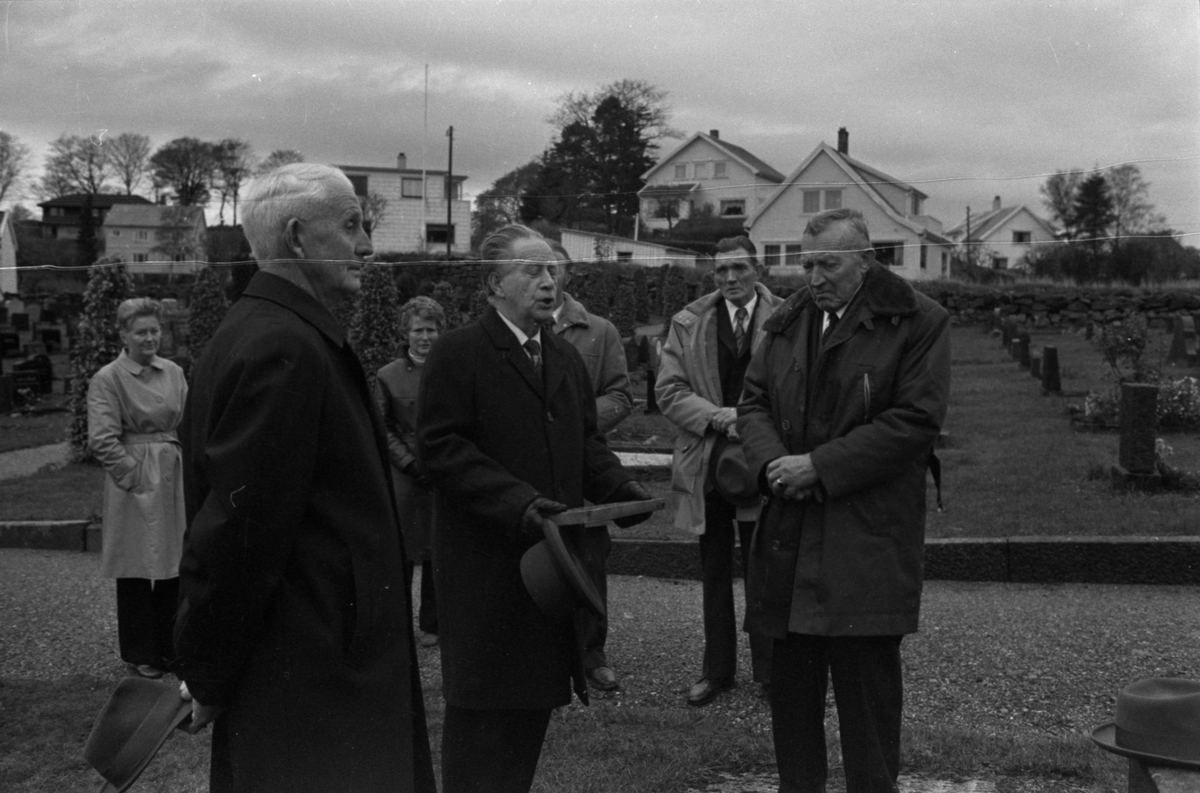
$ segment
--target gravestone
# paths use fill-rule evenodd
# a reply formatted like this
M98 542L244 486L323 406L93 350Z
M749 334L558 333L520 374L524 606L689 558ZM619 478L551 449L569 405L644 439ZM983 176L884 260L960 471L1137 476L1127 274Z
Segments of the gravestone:
M1148 476L1155 474L1155 443L1158 425L1157 418L1157 405L1159 390L1158 385L1138 383L1122 383L1121 388L1120 415L1119 465L1128 474L1136 476Z
M14 330L0 330L0 357L5 357L10 354L14 354L20 351L20 338L18 332Z
M13 313L11 316L11 323L17 332L24 332L30 330L30 319L28 314L24 313Z
M1039 380L1041 379L1041 369L1042 359L1040 355L1035 355L1031 354L1030 359L1030 372L1032 377Z
M6 413L14 409L15 403L15 384L13 375L0 375L0 413Z
M1062 389L1059 370L1058 349L1053 346L1044 346L1042 357L1042 388L1043 394L1060 394Z
M640 350L638 343L630 341L624 344L624 348L627 371L637 369Z
M1193 316L1180 315L1175 317L1172 323L1173 327L1172 341L1167 358L1169 363L1190 364L1194 359L1196 340L1196 325Z
M651 367L647 367L646 372L646 398L645 415L653 415L659 412L657 405L655 392L656 380L656 373L655 369Z
M1018 338L1017 347L1017 359L1019 367L1027 370L1030 366L1030 349L1031 339L1029 333L1021 333Z

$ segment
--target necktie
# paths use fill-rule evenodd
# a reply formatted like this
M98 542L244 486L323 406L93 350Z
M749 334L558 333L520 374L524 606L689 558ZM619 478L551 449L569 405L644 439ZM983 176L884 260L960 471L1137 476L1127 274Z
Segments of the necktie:
M747 316L747 312L744 307L740 307L735 311L734 334L739 359L746 352L747 340L747 334L745 328L745 324Z
M832 335L835 326L838 321L838 315L834 312L828 312L828 323L821 337L821 344L822 352L826 348Z
M528 354L536 372L540 375L542 370L542 365L541 348L539 342L534 339L528 339L523 346Z

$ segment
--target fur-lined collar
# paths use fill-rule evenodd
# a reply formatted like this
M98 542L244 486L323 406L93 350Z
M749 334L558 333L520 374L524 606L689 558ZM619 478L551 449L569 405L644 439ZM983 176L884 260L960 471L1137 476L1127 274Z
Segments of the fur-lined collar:
M914 289L907 281L877 263L873 263L865 275L861 290L861 298L864 308L874 316L907 317L916 314L919 309ZM766 332L777 333L783 331L813 302L808 288L803 286L786 300L764 325Z
M673 321L685 325L689 325L706 312L712 310L717 303L723 299L720 289L701 296L681 310L673 317ZM759 300L765 300L766 305L774 304L780 300L762 282L755 282L754 286Z

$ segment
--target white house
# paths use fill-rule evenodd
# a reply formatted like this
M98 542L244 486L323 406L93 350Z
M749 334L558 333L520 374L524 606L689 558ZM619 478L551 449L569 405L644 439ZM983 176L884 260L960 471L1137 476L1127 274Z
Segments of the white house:
M1025 204L1014 207L1002 207L1000 196L995 196L991 210L980 214L970 215L961 223L946 232L946 236L955 242L975 249L975 261L993 269L1026 269L1027 257L1038 245L1056 241L1055 229L1050 223L1034 213Z
M408 168L405 154L400 153L395 168L387 167L335 165L351 179L357 195L364 197L376 194L387 200L383 212L370 232L376 252L445 252L448 236L453 254L464 255L470 251L471 221L470 201L463 199L463 184L468 177L456 173L451 180L450 222L447 226L446 171Z
M17 247L17 241L11 212L0 211L0 300L5 294L18 295L18 282L16 261Z
M795 169L769 198L751 215L746 224L749 236L774 274L799 274L800 238L809 218L822 211L846 207L861 211L870 231L877 260L908 280L926 280L949 277L953 244L944 236L941 221L923 213L923 202L928 196L914 187L850 157L848 132L843 128L838 131L838 145L836 149L823 142Z
M202 207L148 204L117 204L108 212L102 228L106 255L119 257L122 261L131 263L130 271L134 274L158 273L173 274L196 272L207 259L205 214Z
M650 267L657 267L664 264L692 268L696 268L696 254L688 251L643 241L632 240L605 234L564 229L561 238L561 243L573 261L616 261Z
M717 129L707 133L697 132L668 154L642 176L645 186L639 191L641 223L651 229L668 229L678 220L686 219L708 206L716 217L743 218L752 213L783 180L782 174L746 150L721 139Z

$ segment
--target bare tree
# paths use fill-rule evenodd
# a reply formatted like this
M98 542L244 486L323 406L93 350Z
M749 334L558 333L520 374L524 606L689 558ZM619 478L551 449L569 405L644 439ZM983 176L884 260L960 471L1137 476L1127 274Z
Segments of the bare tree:
M101 193L112 171L108 155L109 147L101 137L64 134L51 143L44 169L41 191L46 198L54 198L74 192L94 195Z
M656 148L656 141L667 138L682 138L685 133L669 125L671 109L667 101L668 92L644 80L626 78L602 87L592 92L569 92L558 97L556 110L548 117L547 121L560 132L571 124L576 123L587 126L593 123L596 110L604 100L613 97L619 100L621 105L637 117L637 133L651 143L651 149Z
M1115 215L1114 244L1119 245L1123 236L1134 234L1144 234L1163 229L1166 224L1165 216L1155 211L1155 207L1148 197L1150 183L1145 181L1137 165L1130 163L1110 167L1105 174Z
M149 172L150 140L148 136L136 133L123 133L107 141L109 161L115 177L122 185L126 195L133 195Z
M1083 172L1077 168L1066 171L1057 171L1047 179L1045 183L1038 188L1043 197L1043 201L1055 221L1059 223L1067 239L1074 239L1077 232L1075 214L1075 205L1078 189L1083 180Z
M202 206L208 202L215 169L214 144L189 137L173 139L158 149L150 158L154 178L158 184L171 186L175 191L176 199L180 205L189 206L193 205Z
M369 234L381 223L386 214L388 203L388 199L380 193L373 191L369 191L368 195L358 197L363 211L363 224Z
M224 226L224 209L227 201L232 204L233 216L233 224L237 225L237 206L241 185L251 174L252 153L249 143L235 138L227 138L215 144L214 153L216 168L215 186L220 197L219 221Z
M278 149L273 151L257 165L254 171L254 175L258 176L284 165L288 164L304 162L304 157L299 151L288 149Z
M25 172L28 166L30 158L30 149L7 132L0 131L0 204L9 194L18 195L23 184Z

